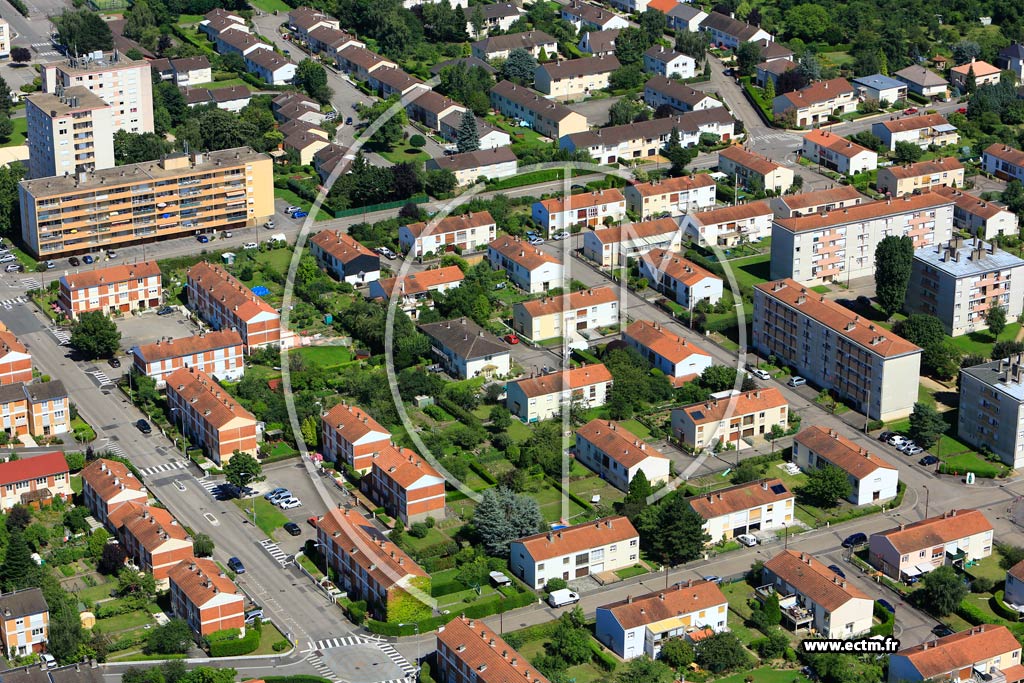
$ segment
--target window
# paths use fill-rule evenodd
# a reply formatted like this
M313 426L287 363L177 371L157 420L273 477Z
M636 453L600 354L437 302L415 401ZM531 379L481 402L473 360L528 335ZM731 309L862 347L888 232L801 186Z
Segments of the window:
M537 571L543 571L545 566L544 563L541 563L537 565Z
M632 539L630 542L630 547L636 547L638 543L638 539Z

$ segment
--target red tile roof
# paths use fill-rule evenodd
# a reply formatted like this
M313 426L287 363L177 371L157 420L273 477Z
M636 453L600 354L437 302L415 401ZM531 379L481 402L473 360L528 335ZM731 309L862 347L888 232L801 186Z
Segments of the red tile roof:
M424 477L432 477L444 481L442 475L425 460L409 448L389 446L382 449L373 460L373 466L379 469L382 474L393 481L403 489L407 489Z
M221 330L207 332L192 336L168 340L162 340L137 347L140 355L145 362L155 362L168 359L194 355L225 348L236 347L241 347L243 343L240 334L234 330Z
M520 380L515 383L527 398L537 397L557 392L585 387L590 385L612 381L611 373L604 364L593 364L576 368Z
M532 271L548 263L561 264L560 260L555 256L519 239L508 236L502 236L489 243L488 247L512 262L518 264L528 271Z
M238 280L219 265L214 265L204 261L192 266L187 273L188 281L196 287L210 291L212 299L218 301L223 308L232 309L242 321L249 320L263 313L268 313L278 317L278 312L268 303L254 294Z
M599 305L616 301L618 297L617 291L612 287L606 285L561 295L556 297L546 297L531 300L518 304L532 317L545 316Z
M429 232L430 235L438 235L481 227L494 224L494 219L488 211L472 212L466 215L448 216L433 225ZM427 223L419 222L405 226L414 237L420 237L427 229Z
M979 77L992 75L1000 72L1000 69L987 62L979 60L972 60L971 62L950 68L952 73L962 74L968 77L972 69L975 76Z
M137 540L143 547L152 552L168 541L173 540L184 541L188 539L188 534L171 513L164 509L148 505L133 506L133 510L122 520L121 526Z
M969 629L899 651L896 656L906 657L924 680L935 678L951 672L958 675L960 670L967 668L977 662L1008 654L1021 649L1021 645L1006 626L992 624L983 624Z
M843 78L835 78L830 80L815 82L800 90L787 93L783 95L794 108L805 108L834 99L840 96L854 93L854 88Z
M924 176L928 176L936 174L964 169L963 164L953 157L948 157L934 160L917 162L903 166L893 166L881 170L886 170L896 178L903 179Z
M474 620L460 616L438 629L436 638L439 643L443 643L452 656L459 658L472 672L472 680L482 683L550 683L548 679L533 667L527 659L518 653L480 619Z
M335 406L321 419L332 428L337 430L346 441L354 443L368 434L373 433L381 433L386 434L386 439L390 440L391 436L390 432L379 424L373 417L357 406L340 403Z
M843 436L834 430L817 425L813 425L796 434L795 441L809 449L859 480L871 475L879 469L888 469L893 470L898 469L882 458Z
M773 215L767 201L762 200L729 207L723 207L690 214L700 225L712 225L750 219L758 216Z
M993 143L983 151L984 153L1014 165L1024 167L1024 151L1019 150L1001 143Z
M1008 211L1007 206L988 201L954 188L943 185L932 187L932 191L954 200L957 208L968 214L975 215L986 220L990 219L1002 212Z
M571 211L625 201L621 191L616 188L612 188L605 190L587 192L569 196L567 202L565 197L556 197L539 202L549 214L560 213L564 211Z
M576 430L576 436L589 442L613 460L617 462L627 470L650 458L657 458L666 459L665 455L616 423L608 420L595 419Z
M707 278L711 278L715 280L721 280L721 278L693 262L686 259L674 252L659 248L655 248L641 256L641 260L648 264L650 268L664 273L671 278L688 286L692 286Z
M634 182L630 183L641 196L658 196L678 192L683 192L702 187L712 187L716 185L715 180L707 173L688 176L681 176L657 181L641 183Z
M637 531L625 516L605 518L560 529L556 531L544 532L519 539L512 542L522 544L535 563L562 556L571 555L591 549L600 548L613 543L623 542L638 537Z
M841 185L834 188L811 191L782 197L781 199L790 210L800 211L809 207L815 207L825 205L846 203L854 200L867 201L867 198L854 187L849 185Z
M397 283L401 280L402 284L400 288L404 295L411 295L425 293L446 284L461 283L464 279L464 274L458 266L450 266L407 274L403 277L386 278L378 281L378 285L383 289L387 296L391 296Z
M944 115L940 114L927 114L923 115L905 116L900 118L892 119L881 123L886 129L893 133L900 132L904 132L943 125L948 125L948 121Z
M67 274L61 278L71 290L108 285L135 279L153 276L158 276L162 273L156 261L146 261L132 264L125 264L110 266L89 271Z
M719 159L723 158L728 160L739 166L750 170L761 175L768 175L784 167L762 155L756 154L736 145L732 145L724 149L719 152Z
M414 577L426 577L427 575L405 552L390 541L367 520L357 513L346 510L330 509L317 523L317 527L328 536L328 542L333 544L345 555L350 557L385 590Z
M870 598L852 583L841 577L809 554L793 550L784 550L764 564L764 569L769 570L792 587L799 593L830 612L834 611L853 599L871 600Z
M625 331L625 335L672 363L678 363L695 354L710 357L708 353L697 346L688 342L683 338L664 328L660 323L644 320L635 320Z
M900 553L904 554L941 545L978 534L992 531L993 527L980 510L954 510L911 524L892 529L877 535L888 539L891 545Z
M690 499L690 506L706 520L793 498L794 494L787 489L781 479L775 478L751 482L727 488L702 496L698 496Z
M610 244L637 239L643 239L673 234L679 231L679 227L676 221L669 217L649 221L633 223L625 225L597 229L593 231L594 236L603 244Z
M661 621L714 608L728 602L717 583L710 581L690 581L677 583L671 588L634 597L597 608L610 611L622 629L627 630ZM693 626L703 625L696 621Z
M192 604L200 608L220 594L238 595L238 613L242 612L244 597L235 585L214 561L204 558L192 558L181 562L169 570L168 577L169 581L177 586Z
M847 158L851 158L865 152L871 152L873 151L861 145L846 138L823 129L816 129L805 134L804 139L829 150L834 153ZM852 186L843 186L853 189Z
M178 394L198 416L213 428L222 428L237 419L247 420L255 422L256 418L225 390L215 382L205 373L195 368L180 368L165 377L167 390Z
M787 279L758 284L754 287L767 296L787 305L830 329L834 332L870 352L885 357L922 352L921 348L892 332L861 318L855 313L833 301L825 298L793 280Z
M924 211L953 203L949 199L933 192L925 192L917 195L907 194L900 198L886 199L870 202L822 213L798 217L776 219L775 224L793 233L823 229L840 225L871 220L904 213Z
M101 499L108 502L120 492L127 489L142 492L144 488L142 482L138 480L124 464L116 461L101 458L92 462L81 471L81 477ZM145 501L145 493L141 498Z
M0 463L0 486L28 480L46 477L69 472L69 468L62 451L55 451L48 453L32 456L27 456L17 460Z
M347 234L338 230L324 230L319 232L312 238L311 242L342 263L346 263L359 256L378 257L374 252Z

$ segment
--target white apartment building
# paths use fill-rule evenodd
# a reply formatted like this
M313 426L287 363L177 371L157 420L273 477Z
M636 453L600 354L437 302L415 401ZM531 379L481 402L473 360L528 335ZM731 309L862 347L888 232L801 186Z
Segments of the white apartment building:
M670 462L668 458L620 425L608 420L595 419L575 430L575 456L578 461L598 474L603 479L622 491L627 492L631 481L641 471L652 486L668 482L670 475Z
M830 389L872 419L893 420L909 415L917 398L916 392L908 392L907 387L916 386L919 380L922 349L888 330L861 318L850 310L790 279L755 285L751 344L763 357L774 356L817 387Z
M487 259L493 269L504 270L509 280L519 288L530 294L546 292L553 288L565 286L563 264L558 258L526 242L505 235L488 244Z
M544 297L514 304L512 318L515 332L535 342L561 337L572 338L582 332L617 325L619 321L618 291L609 285L563 294L556 297Z
M535 202L532 207L532 217L535 222L547 230L549 235L555 232L566 231L574 226L581 225L593 227L612 221L618 222L625 218L626 206L625 197L616 187L610 189L563 196Z
M958 129L949 123L945 116L941 114L920 114L912 116L904 116L872 124L872 133L879 137L889 151L893 151L897 142L908 142L918 145L923 149L933 145L941 147L946 145L959 143Z
M713 447L716 443L727 444L739 450L747 447L757 437L765 439L775 425L785 430L788 426L789 408L788 403L779 390L773 387L743 392L727 391L712 396L707 401L672 410L671 418L672 433L682 444L696 452Z
M682 219L681 228L685 238L701 245L713 245L721 247L730 247L745 242L754 242L772 235L772 227L773 213L768 203L764 200L688 214Z
M689 499L690 507L705 520L704 529L710 537L709 543L713 544L743 534L752 534L759 531L769 531L780 528L794 521L794 496L779 478L748 482Z
M452 377L463 380L478 377L508 377L511 369L511 359L509 347L492 334L467 318L456 319L420 325L419 330L430 338L432 355Z
M932 246L948 240L953 230L953 200L936 193L924 193L895 199L879 200L820 214L775 219L772 225L771 278L789 278L812 285L834 282L849 282L852 278L867 277L874 275L876 246L885 236L910 236L916 249Z
M10 56L11 44L11 32L9 23L6 20L0 19L0 58L6 58Z
M464 215L448 216L437 222L425 223L421 222L399 226L399 246L409 257L418 257L432 253L438 254L457 248L463 251L478 251L496 238L496 223L488 211L482 211Z
M510 567L514 575L533 588L542 589L550 579L574 580L582 577L634 566L639 560L639 534L628 519L620 516L606 518L560 529L540 533L513 541L510 545Z
M852 491L847 500L857 506L876 504L895 498L897 494L899 475L898 469L887 461L832 429L813 424L795 436L792 450L793 462L806 472L831 465L837 467L846 473Z
M983 167L986 172L1005 180L1011 180L1016 179L1024 182L1024 152L1000 143L994 143L984 150L983 159Z
M694 631L709 628L717 633L727 631L728 601L715 581L681 581L670 588L598 607L596 613L596 638L622 659L628 660L645 655L656 660L663 644L669 638L683 637Z
M681 112L695 111L724 106L721 101L705 93L662 75L654 75L645 83L644 92L644 102L649 106L655 109L666 104Z
M592 364L567 370L525 378L508 384L506 388L506 405L511 413L526 423L536 422L560 416L563 409L568 410L571 403L577 402L585 409L599 407L605 404L612 384L611 372L602 364Z
M221 381L237 381L242 378L245 366L244 347L241 337L236 330L231 329L200 333L194 336L175 339L159 339L154 343L133 346L132 351L134 367L141 373L156 380L158 390L164 386L166 376L180 368L193 367Z
M112 109L105 101L82 86L74 86L64 90L61 95L38 93L26 98L26 112L29 154L29 177L34 178L69 175L76 176L80 173L114 166Z
M635 320L623 333L623 341L636 350L654 366L672 380L673 385L679 386L698 377L714 363L711 355L696 345L673 333L659 323L646 320Z
M678 250L681 244L681 233L675 219L666 217L642 222L593 230L584 233L583 246L584 256L600 266L608 268L628 264L629 259L639 257L656 248L672 251Z
M696 74L696 61L690 56L661 45L654 45L645 52L643 62L645 71L666 77L688 79L693 78Z
M844 175L852 175L876 169L878 164L878 154L874 151L862 146L843 137L822 129L815 129L804 135L802 145L802 154L805 158Z
M697 174L647 182L632 182L623 189L627 204L627 210L640 216L646 221L657 215L666 213L677 215L706 210L715 207L717 185L709 174Z
M966 240L958 236L946 244L916 250L904 310L913 313L923 313L939 318L948 334L956 336L988 328L986 316L990 309L998 306L1006 310L1008 320L1015 320L1024 310L1024 260L1009 252L998 249L994 243L984 243L978 238Z
M44 64L42 70L42 88L44 92L56 95L61 88L65 90L74 86L83 86L102 99L112 108L112 122L114 129L137 133L154 132L152 81L150 65L146 60L131 60L116 50L111 53L96 52L62 62Z
M722 279L700 266L672 252L661 249L653 249L641 256L638 263L640 275L648 280L653 288L671 298L680 305L691 310L699 301L706 300L713 305L722 298L724 283Z
M594 56L546 63L537 67L534 77L534 85L538 91L555 100L573 100L588 97L594 93L608 87L611 74L622 66L614 55L610 56Z

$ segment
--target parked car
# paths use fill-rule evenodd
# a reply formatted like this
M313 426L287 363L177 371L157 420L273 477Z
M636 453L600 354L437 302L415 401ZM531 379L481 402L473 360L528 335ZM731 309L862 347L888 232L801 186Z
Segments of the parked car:
M73 256L69 258L69 263L72 267L76 267L80 265L80 260L76 257Z
M579 602L580 598L578 594L567 589L558 589L560 590L555 590L550 593L547 600L550 606L555 608Z
M917 444L910 440L908 440L896 448L901 452L906 453L911 449L917 447Z
M245 613L245 623L250 624L254 623L256 619L264 620L264 613L261 608L257 608L249 611Z
M243 249L248 250L258 249L258 244L255 242L247 242L243 244Z
M283 488L276 492L272 492L273 495L265 496L268 501L272 503L276 504L281 501L292 497L291 492L287 488Z
M276 225L273 219L270 219L263 225L267 228L274 228L277 226Z
M797 387L806 385L807 381L806 379L800 376L794 376L790 378L787 384L791 387Z
M292 205L287 207L284 211L285 214L290 214L296 211L302 210L301 209L301 207Z
M833 564L828 566L828 570L829 569L842 578L845 578L845 574L839 566Z
M887 441L888 444L898 448L906 444L909 440L905 437L899 434L893 434Z
M534 246L538 246L544 244L544 239L539 237L536 237L529 239L529 244Z
M47 269L54 269L56 266L55 262L51 260L47 260L45 264Z
M292 218L296 219L300 219L304 218L308 216L308 212L300 210L301 211L297 211L292 214Z
M749 367L748 369L750 374L755 377L762 380L770 380L772 376L768 372L762 369L755 367Z
M505 335L504 339L507 343L512 344L518 344L520 339L514 334Z
M845 548L851 548L855 546L862 545L868 541L867 535L861 532L857 532L844 539L841 545Z
M140 419L136 422L136 426L140 432L144 434L148 434L152 433L152 428L148 421L144 419Z
M919 460L919 464L923 466L931 466L936 464L940 462L940 458L930 454L923 457Z
M115 357L111 357L108 361L109 365L114 368L121 368L121 363L119 359Z
M562 231L564 232L557 232L551 235L551 238L555 240L561 240L566 239L570 237L570 233Z
M346 125L352 125L353 123L353 118L351 117L347 117L345 121Z
M172 306L164 306L157 310L157 316L164 316L172 314L175 312L175 308Z
M288 493L288 489L283 487L278 487L268 492L263 496L265 500L270 500L276 496L284 493Z
M938 637L944 637L955 633L954 629L944 624L939 624L932 628L932 633Z
M754 536L750 534L743 534L736 536L736 540L743 545L749 547L755 547L758 543L758 539Z
M87 254L83 256L82 261L86 264L92 264L95 262L95 258L91 255Z
M15 256L10 254L0 256L0 263L9 263L13 262L17 260Z
M713 583L720 584L722 580L721 576L713 575L706 575L701 578L705 581L711 582Z
M968 111L966 107L961 107L956 110L956 113L961 114L967 114L967 110Z
M300 499L292 497L279 502L278 505L282 510L287 510L296 508L302 505L302 503Z
M876 601L879 605L881 607L891 613L895 613L895 607L888 601L884 599L880 599Z
M205 244L209 242L209 238L207 235L199 234L196 239L200 243L201 243Z
M58 664L54 656L48 653L42 653L39 655L40 661L44 668L49 669L57 668Z
M237 574L241 574L245 573L245 569L243 564L239 558L233 556L228 560L227 564L230 569Z
M110 259L115 259L118 257L117 256L116 252L112 250L108 250L106 254L107 258Z
M20 272L22 268L21 264L17 264L9 263L5 268L5 272Z
M311 526L316 527L318 522L320 521L321 517L317 516L312 516L307 519L307 521Z
M903 452L908 456L916 456L924 452L924 449L919 446L915 445L905 448Z
M919 110L914 107L912 107L907 109L903 112L906 114L912 115L913 114L917 114Z
M896 435L896 433L891 431L883 431L878 437L879 441L887 442L891 437Z
M299 536L302 532L300 526L293 522L289 522L283 525L283 527L286 532L292 536Z

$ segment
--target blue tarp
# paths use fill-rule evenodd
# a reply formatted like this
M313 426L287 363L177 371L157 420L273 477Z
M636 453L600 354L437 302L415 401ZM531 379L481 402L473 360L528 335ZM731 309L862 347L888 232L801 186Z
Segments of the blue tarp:
M256 286L251 289L254 294L258 296L265 296L270 293L268 288L264 286L260 285L261 286Z

